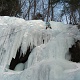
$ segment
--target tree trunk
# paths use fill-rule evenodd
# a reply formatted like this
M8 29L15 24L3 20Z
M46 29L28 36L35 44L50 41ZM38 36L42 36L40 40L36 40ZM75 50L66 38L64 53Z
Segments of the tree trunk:
M34 17L36 13L36 0L34 0L34 15L33 13Z
M50 0L48 0L48 8L47 17L47 21L48 21L50 14Z
M79 23L80 21L80 8L78 9L79 17Z
M44 22L44 17L45 19L44 14L44 0L42 0L42 4L43 10L43 14L42 18L43 16L43 20Z
M30 12L30 8L31 4L30 0L29 0L29 4L28 15L28 19L29 21Z
M66 17L66 21L68 25L68 22L67 15L65 15Z
M53 5L51 4L51 22L53 19ZM52 0L51 1L52 4Z

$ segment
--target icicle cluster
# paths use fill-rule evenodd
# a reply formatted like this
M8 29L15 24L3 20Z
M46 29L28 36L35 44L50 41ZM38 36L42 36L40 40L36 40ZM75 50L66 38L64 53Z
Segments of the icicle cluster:
M5 66L6 64L6 62L9 66L12 59L13 58L15 58L18 48L21 46L21 50L22 52L20 53L26 54L27 49L30 45L31 50L34 46L38 46L42 44L46 44L51 38L59 33L60 32L56 30L54 31L51 29L47 29L47 31L45 27L46 27L44 22L40 20L26 21L22 20L24 19L13 18L15 17L11 18L10 18L6 16L7 17L0 17L0 20L2 20L1 22L2 24L0 26L1 27L0 34L1 32L0 37L0 56L1 54L0 59L0 64ZM7 57L4 57L5 56Z
M25 33L23 37L21 48L22 52L25 54L28 47L29 45L31 49L32 48L35 46L38 46L42 44L46 44L51 38L59 33L60 32L55 31L54 33L52 30L47 30L45 29L37 30L36 29L34 30L27 32L29 31L25 31Z

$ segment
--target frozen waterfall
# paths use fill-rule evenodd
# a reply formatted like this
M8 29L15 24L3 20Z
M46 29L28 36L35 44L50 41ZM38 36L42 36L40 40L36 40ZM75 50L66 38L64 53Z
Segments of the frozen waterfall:
M3 16L5 17L0 17L0 80L80 80L80 63L73 62L69 61L70 57L71 57L69 54L69 48L78 40L80 40L80 32L76 26L64 24L60 22L56 22L52 21L50 22L52 29L46 29L45 22L44 22L41 20L35 20L25 21L25 20L13 17ZM13 59L13 65L15 64L14 69L15 70L10 70L10 68L9 68ZM14 63L16 62L16 64Z

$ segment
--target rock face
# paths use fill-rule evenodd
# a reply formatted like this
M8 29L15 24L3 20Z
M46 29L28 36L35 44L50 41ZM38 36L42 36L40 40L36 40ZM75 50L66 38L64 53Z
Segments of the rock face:
M76 57L76 59L75 58L75 52L78 52L79 45L78 45L80 41L78 41L76 40L79 40L80 36L80 33L77 27L76 26L68 25L58 22L51 21L50 23L52 29L46 29L45 23L43 21L39 20L33 20L27 21L13 17L9 18L11 17L4 16L6 17L0 17L0 80L80 80L80 64L75 62L69 61L66 58L66 56L68 56L70 50L71 54L71 60L76 60L78 60L79 58ZM75 39L77 42L76 43L77 44L73 45L75 42ZM12 66L13 70L9 70L11 69ZM79 54L77 54L78 57L79 57ZM77 51L74 50L76 49ZM75 46L76 45L76 48ZM30 53L27 53L28 52Z
M27 48L26 54L24 56L22 52L21 54L21 45L17 51L15 59L13 57L10 64L9 69L14 70L14 68L15 68L17 64L22 63L28 62L27 61L29 56L32 50L32 49L29 48L31 47Z
M80 62L80 40L77 40L74 45L73 44L71 48L69 48L69 49L71 56L71 61L76 62Z

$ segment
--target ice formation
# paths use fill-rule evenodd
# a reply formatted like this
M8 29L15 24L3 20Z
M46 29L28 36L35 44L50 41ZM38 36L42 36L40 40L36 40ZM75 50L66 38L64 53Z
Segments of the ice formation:
M17 64L14 70L16 71L20 71L24 70L24 64L22 63L18 63L20 64Z
M52 21L50 22L52 29L46 29L45 22L44 22L41 20L35 20L25 21L25 20L13 17L9 17L5 16L6 17L0 17L0 80L80 80L80 75L79 77L80 71L80 63L73 62L69 61L70 57L69 52L69 48L73 45L76 40L80 40L80 34L79 30L76 26L71 25L67 25L60 22L56 22ZM10 70L9 67L10 64L13 57L15 59L17 51L21 46L20 54L19 58L23 54L24 57L29 46L31 50L32 49L33 49L29 56L27 61L25 63L21 63L17 64L14 70Z

